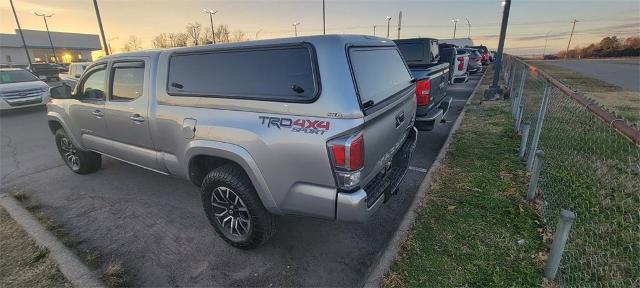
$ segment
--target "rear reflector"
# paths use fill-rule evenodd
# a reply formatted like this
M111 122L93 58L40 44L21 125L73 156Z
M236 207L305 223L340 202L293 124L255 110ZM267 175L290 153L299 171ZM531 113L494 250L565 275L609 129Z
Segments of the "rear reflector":
M429 104L430 100L430 79L424 79L426 80L421 80L416 82L416 95L417 105L420 106L424 106Z

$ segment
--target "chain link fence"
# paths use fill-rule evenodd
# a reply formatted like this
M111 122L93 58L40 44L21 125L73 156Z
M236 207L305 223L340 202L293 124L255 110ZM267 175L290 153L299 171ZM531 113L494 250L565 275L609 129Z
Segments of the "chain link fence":
M545 274L548 279L552 279L561 286L578 287L640 287L640 135L638 128L615 116L580 92L570 90L567 86L540 70L516 57L505 55L502 78L509 90L516 132L522 137L520 154L532 176L529 197L536 204L548 230L555 235ZM557 243L566 231L568 235L565 246L555 247L565 243ZM559 269L552 267L554 261L560 262Z

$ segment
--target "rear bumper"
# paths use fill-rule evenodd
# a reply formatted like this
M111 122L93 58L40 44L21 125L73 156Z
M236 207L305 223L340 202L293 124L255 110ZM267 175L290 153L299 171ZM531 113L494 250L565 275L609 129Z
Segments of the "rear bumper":
M381 207L383 203L389 199L397 189L401 183L409 166L409 162L415 149L417 140L417 130L412 128L403 144L393 158L391 168L385 173L382 172L366 185L362 188L353 192L338 192L336 204L336 220L350 222L364 222Z
M420 131L430 131L437 127L438 124L441 123L449 110L452 101L452 97L447 97L441 101L439 105L433 108L427 115L423 116L416 116L415 127Z

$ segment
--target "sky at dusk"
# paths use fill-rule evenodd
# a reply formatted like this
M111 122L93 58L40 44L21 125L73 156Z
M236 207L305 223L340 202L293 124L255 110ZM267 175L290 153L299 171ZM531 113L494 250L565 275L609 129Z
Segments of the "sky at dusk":
M132 34L142 39L143 48L152 48L151 41L155 35L165 32L184 32L186 23L197 21L207 28L210 24L208 15L202 12L202 8L218 10L214 24L227 24L232 31L243 30L250 39L280 38L293 36L292 22L299 22L298 35L322 34L322 0L281 1L277 0L214 0L204 1L186 0L180 1L158 0L137 1L129 0L98 0L106 36L115 50L119 50ZM502 7L500 0L479 0L455 1L451 0L393 1L326 0L327 34L373 34L373 25L377 26L375 35L386 36L386 16L392 16L390 27L392 38L396 38L398 12L402 11L402 38L417 37L452 38L453 34L453 19L459 19L456 37L466 37L469 32L467 18L471 24L470 34L476 44L482 43L492 48L496 48ZM548 53L566 48L572 19L578 19L571 48L599 41L602 37L614 35L619 37L640 36L640 0L615 0L611 1L573 0L539 1L512 0L506 47L507 51L517 54L541 54L548 34ZM53 31L99 34L92 0L13 0L23 29L45 30L42 18L34 15L32 11L43 11L56 14L49 20L49 27ZM0 1L0 33L12 33L17 27L7 0Z

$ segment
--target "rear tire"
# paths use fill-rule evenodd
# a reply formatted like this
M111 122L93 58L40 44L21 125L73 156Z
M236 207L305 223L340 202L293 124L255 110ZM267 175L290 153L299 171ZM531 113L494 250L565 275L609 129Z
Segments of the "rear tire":
M55 134L55 139L58 150L65 164L74 172L78 174L88 174L96 171L100 169L102 161L101 155L95 152L82 150L76 147L62 128L59 128Z
M226 164L211 171L202 182L201 190L202 204L208 219L215 230L226 242L235 247L248 250L259 247L275 234L276 226L275 216L268 212L259 198L249 178L241 168L234 164Z

